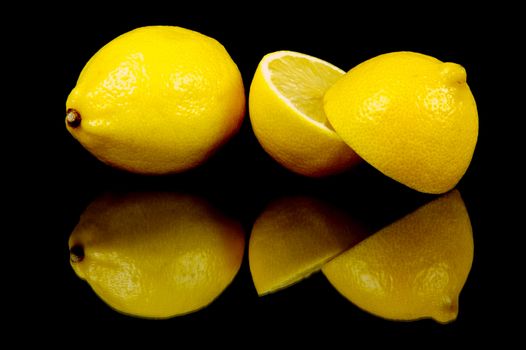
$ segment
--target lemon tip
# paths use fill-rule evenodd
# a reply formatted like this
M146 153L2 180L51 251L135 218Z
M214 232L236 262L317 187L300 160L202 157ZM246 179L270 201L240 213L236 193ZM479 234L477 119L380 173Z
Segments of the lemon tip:
M458 315L458 301L454 300L446 300L440 307L437 311L431 318L437 322L442 324L446 324L452 322L456 320Z
M465 68L459 64L454 63L450 62L446 62L441 64L441 68L440 72L446 81L450 83L462 84L466 83L467 78L467 74Z

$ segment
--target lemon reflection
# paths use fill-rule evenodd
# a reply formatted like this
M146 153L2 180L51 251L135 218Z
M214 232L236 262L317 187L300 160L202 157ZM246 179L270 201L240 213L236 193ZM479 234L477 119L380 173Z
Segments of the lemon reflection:
M312 273L319 270L324 263L347 249L361 240L365 237L365 230L347 215L341 211L321 201L306 197L289 197L272 202L258 218L254 224L249 243L249 263L254 284L259 295L264 295L286 287L308 276Z
M401 320L412 320L431 317L442 324L456 319L458 312L458 297L464 285L472 265L474 251L472 229L468 214L459 192L455 190L423 206L405 217L386 227L326 264L322 271L335 288L357 306L371 313L388 319Z
M166 318L195 311L211 303L230 283L240 268L244 249L244 234L240 225L224 216L203 200L193 196L169 193L136 193L122 195L106 194L96 199L83 213L69 240L71 264L77 275L88 282L99 297L119 312L142 317L155 318Z

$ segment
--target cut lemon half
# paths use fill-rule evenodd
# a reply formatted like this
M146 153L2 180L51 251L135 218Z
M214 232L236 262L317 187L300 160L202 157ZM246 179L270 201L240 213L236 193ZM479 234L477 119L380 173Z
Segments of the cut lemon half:
M324 98L324 110L339 136L367 162L387 176L411 188L424 193L441 194L453 189L463 176L470 164L478 138L478 114L475 100L467 83L466 70L458 64L440 61L433 57L413 52L393 52L374 57L358 65L352 69L328 90Z
M249 107L251 124L255 134L263 149L279 163L290 170L303 175L317 177L339 173L349 168L360 160L356 153L343 142L333 129L326 117L323 107L323 95L345 72L333 65L320 59L300 53L289 51L277 51L263 57L254 75L249 94Z

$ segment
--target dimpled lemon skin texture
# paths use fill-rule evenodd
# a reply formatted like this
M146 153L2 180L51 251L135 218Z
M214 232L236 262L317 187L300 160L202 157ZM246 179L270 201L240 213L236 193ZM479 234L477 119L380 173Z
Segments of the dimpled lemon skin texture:
M78 276L88 282L98 296L114 309L124 314L147 318L167 318L199 310L212 302L230 283L238 271L242 261L244 249L244 233L240 225L224 216L200 198L186 195L163 193L136 193L138 194L114 195L108 194L100 197L87 208L69 239L70 251L76 251L71 247L82 246L84 256L81 260L72 258L71 265Z
M458 297L470 271L473 259L474 249L471 224L467 211L458 191L454 190L440 198L431 202L405 217L386 227L328 263L321 270L338 291L357 306L368 312L387 319L408 321L424 318L432 318L441 323L446 323L456 319L458 312Z
M75 87L67 99L66 110L75 109L83 119L78 127L72 127L66 123L69 132L87 149L98 158L107 164L133 172L149 174L158 174L180 172L201 164L239 129L245 112L244 88L239 70L223 46L215 40L199 33L179 27L165 26L152 26L139 28L118 37L106 45L91 58L82 71Z
M452 63L444 63L430 56L412 52L395 52L378 56L360 64L348 72L328 90L324 97L324 106L327 117L339 136L366 161L386 175L418 191L437 194L446 192L454 187L464 174L470 163L478 137L478 116L475 100L466 82L466 72L462 66Z

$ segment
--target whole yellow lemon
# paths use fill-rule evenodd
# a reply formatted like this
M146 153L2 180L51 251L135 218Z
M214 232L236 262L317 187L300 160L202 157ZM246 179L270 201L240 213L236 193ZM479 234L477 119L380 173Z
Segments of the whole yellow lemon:
M180 172L194 167L204 162L216 149L227 141L240 127L245 111L245 99L243 83L239 70L223 46L216 40L191 30L170 26L149 26L133 30L118 37L103 47L91 58L82 71L66 102L66 125L69 132L88 150L105 163L133 172L148 174L158 174Z

